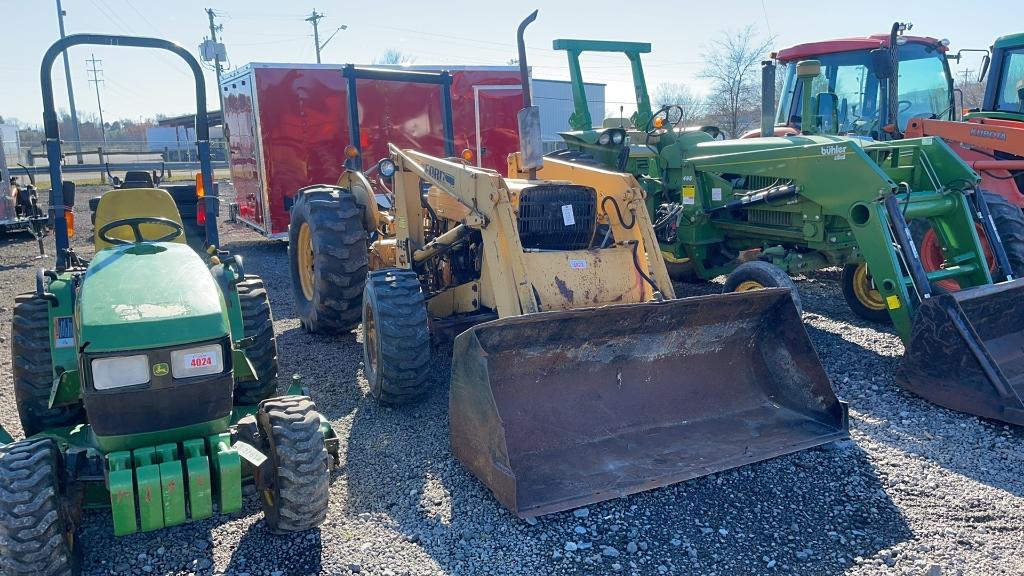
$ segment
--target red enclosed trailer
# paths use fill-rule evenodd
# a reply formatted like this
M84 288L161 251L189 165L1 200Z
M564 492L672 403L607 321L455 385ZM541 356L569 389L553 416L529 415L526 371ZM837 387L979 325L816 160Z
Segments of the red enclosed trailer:
M476 164L505 172L507 155L518 148L516 115L522 104L519 70L515 67L451 67L371 68L329 65L250 63L222 77L221 85L225 109L224 121L230 149L230 168L236 196L230 207L237 219L271 238L285 238L289 222L288 206L295 191L305 186L336 182L344 167L346 145L353 144L361 154L352 161L367 167L387 154L388 142L437 155L452 155L464 149L472 150Z

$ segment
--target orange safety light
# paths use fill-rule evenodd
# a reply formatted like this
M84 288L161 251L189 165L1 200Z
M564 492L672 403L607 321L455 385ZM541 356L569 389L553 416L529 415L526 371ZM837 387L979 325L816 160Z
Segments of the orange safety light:
M664 125L664 119L663 117L659 117L654 119L654 127L658 129L661 129Z
M344 153L347 158L353 159L358 157L359 153L358 149L352 145L347 145L344 150Z
M64 213L66 222L67 234L69 238L74 236L74 214L72 210L68 209Z
M472 162L474 158L474 154L473 151L467 148L467 149L462 150L460 156L464 161L468 162Z
M196 192L198 200L196 207L196 221L198 225L205 226L206 222L205 205L205 191L203 181L202 172L196 174Z

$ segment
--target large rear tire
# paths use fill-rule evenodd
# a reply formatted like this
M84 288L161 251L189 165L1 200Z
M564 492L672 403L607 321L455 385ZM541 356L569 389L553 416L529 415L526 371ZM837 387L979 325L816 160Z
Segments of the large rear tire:
M312 400L305 396L285 396L261 401L256 417L260 433L264 436L271 466L271 472L261 493L261 502L268 527L273 533L290 533L312 529L324 522L328 509L330 457L326 449L320 427L321 419Z
M996 230L1002 241L1014 278L1024 277L1024 214L1019 207L1012 204L1000 195L992 192L982 192L992 217ZM916 219L910 222L910 227L914 241L920 252L922 264L927 271L934 271L942 265L943 257L940 242L927 219ZM977 232L982 243L985 255L992 272L996 272L996 261L981 224L976 223ZM936 286L947 291L955 291L960 288L956 280L950 279L937 282Z
M66 504L61 491L61 471L60 456L55 442L48 437L19 441L0 448L0 573L10 576L69 576L76 571L74 548L75 521Z
M27 293L16 296L11 331L11 355L15 397L22 427L26 436L31 436L48 428L68 426L84 421L84 413L81 403L52 408L48 405L53 381L53 369L50 345L49 312L49 302L34 293Z
M425 396L430 380L429 367L431 352L426 307L419 279L414 271L391 268L369 272L363 299L364 374L369 383L371 393L378 402L387 405L399 405L415 401Z
M257 379L236 380L233 400L236 405L253 405L274 395L277 389L278 363L272 313L267 293L263 282L258 275L245 275L244 279L236 285L241 306L244 328L244 337L252 339L251 343L245 350L246 355L252 363L256 371Z
M987 204L995 226L1003 245L1014 278L1024 277L1024 213L1021 208L1010 203L1007 199L1000 195L992 192L983 192L984 198Z
M781 269L767 262L756 260L742 263L729 274L723 288L723 293L748 291L776 287L789 289L793 300L798 312L802 313L802 304L799 292L791 277Z
M367 232L363 226L362 211L351 194L346 189L324 188L306 191L298 195L292 208L289 232L289 262L297 313L303 327L310 332L339 333L351 330L359 324L361 299L368 266Z
M879 323L891 323L891 317L881 294L873 285L866 263L852 263L843 267L841 283L843 295L848 306L855 315L869 321Z

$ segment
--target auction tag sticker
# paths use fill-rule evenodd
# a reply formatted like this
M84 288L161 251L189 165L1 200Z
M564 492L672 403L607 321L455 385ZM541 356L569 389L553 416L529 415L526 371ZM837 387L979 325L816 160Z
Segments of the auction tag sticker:
M570 259L569 263L572 269L581 270L587 268L587 261L582 259Z
M685 205L691 205L695 204L695 186L682 186L682 203Z
M267 460L267 456L262 453L252 445L238 439L232 446L232 449L236 450L241 457L252 464L253 466L258 467Z
M922 145L932 145L933 143L933 138L931 137L925 137L921 139Z
M712 188L711 192L712 196L712 201L721 201L722 199L722 189L720 188Z
M563 220L565 226L571 226L575 225L574 213L572 205L563 205L561 208Z
M216 359L216 352L212 351L207 351L185 354L184 359L185 366L191 368L201 368L211 366L213 365Z
M66 348L75 346L74 326L73 317L69 316L55 317L54 324L54 346L57 348Z

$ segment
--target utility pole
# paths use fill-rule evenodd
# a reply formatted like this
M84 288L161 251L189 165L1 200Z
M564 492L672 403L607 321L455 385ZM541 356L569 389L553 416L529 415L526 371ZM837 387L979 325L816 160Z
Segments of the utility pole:
M319 41L318 28L318 23L325 15L318 13L314 9L311 15L304 20L312 23L314 34L314 42L316 53L316 59L318 64L321 63L321 46Z
M69 60L67 50L63 50L63 56L66 82L68 93L73 134L78 164L83 164L80 134L72 84ZM60 36L61 40L65 37L64 18L65 13L61 5L61 0L56 0L56 4Z
M347 25L341 25L322 43L319 42L318 23L325 15L321 13L317 13L314 8L313 13L308 17L305 20L312 23L314 32L314 41L316 50L317 64L321 63L321 52L327 45L337 34L339 32L347 29Z
M222 66L219 56L219 51L215 50L214 62L217 85L217 91L219 99L219 104L222 115L224 110L223 91L220 86L221 82ZM216 33L223 30L223 25L215 25L215 13L213 9L207 8L206 10L209 20L210 33L212 42L216 45L218 41Z
M105 128L104 123L99 87L103 80L101 77L103 70L97 66L103 62L96 59L93 53L87 63L91 66L88 70L92 77L88 81L94 84L95 88L102 140L104 148L106 148Z

